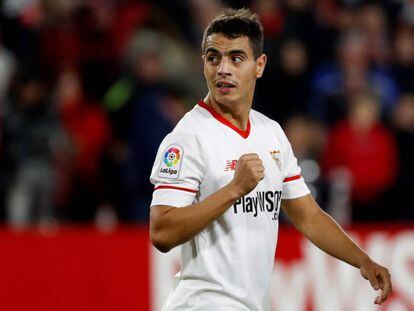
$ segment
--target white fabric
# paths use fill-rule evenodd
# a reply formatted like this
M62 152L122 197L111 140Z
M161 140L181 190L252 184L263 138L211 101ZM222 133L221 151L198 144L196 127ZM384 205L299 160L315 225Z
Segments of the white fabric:
M257 153L264 163L265 169L265 177L252 192L239 200L218 219L191 240L181 246L181 256L182 270L175 276L174 288L164 307L165 311L178 310L270 310L269 290L277 240L279 211L281 198L291 199L307 195L309 191L302 178L290 145L280 126L275 122L252 109L250 115L251 132L246 138L216 118L201 103L188 112L172 132L161 143L152 171L151 180L155 187L151 206L158 205L166 205L184 207L201 201L230 182L233 178L232 161L247 153ZM181 147L180 160L169 164L172 171L171 176L159 171L167 167L163 156L170 158L169 150L175 146Z

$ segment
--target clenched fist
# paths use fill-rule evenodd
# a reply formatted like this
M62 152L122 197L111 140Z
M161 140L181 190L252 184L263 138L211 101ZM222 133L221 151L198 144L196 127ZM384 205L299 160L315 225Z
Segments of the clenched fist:
M253 153L242 155L238 161L235 170L234 177L231 183L237 188L241 196L250 193L264 177L264 171L265 169L262 162L257 154Z

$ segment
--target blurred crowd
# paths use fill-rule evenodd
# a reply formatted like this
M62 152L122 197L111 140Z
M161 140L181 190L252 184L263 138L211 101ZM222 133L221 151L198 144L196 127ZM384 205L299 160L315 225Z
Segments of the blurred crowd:
M302 168L302 173L318 202L341 223L357 221L408 221L414 219L414 208L410 195L414 193L414 112L414 0L379 1L337 0L253 0L249 1L189 0L2 0L0 4L0 203L1 219L14 227L57 222L147 222L152 192L149 175L160 142L179 120L207 92L203 77L200 46L204 26L224 7L249 7L261 17L265 35L265 51L269 59L264 77L258 81L253 107L282 124Z

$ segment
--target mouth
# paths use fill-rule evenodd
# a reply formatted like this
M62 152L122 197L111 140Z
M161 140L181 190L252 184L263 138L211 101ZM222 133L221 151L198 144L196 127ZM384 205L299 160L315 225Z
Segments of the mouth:
M225 94L226 94L232 91L236 86L234 83L227 81L220 81L216 83L216 86L219 92Z

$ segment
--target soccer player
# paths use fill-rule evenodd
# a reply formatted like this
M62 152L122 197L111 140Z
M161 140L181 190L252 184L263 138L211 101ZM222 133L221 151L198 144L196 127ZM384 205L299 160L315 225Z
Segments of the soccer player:
M262 76L266 63L266 55L262 53L263 39L262 27L256 15L246 9L228 10L217 16L205 30L202 45L204 72L209 92L191 111L187 113L172 132L161 143L151 174L151 181L155 186L150 214L150 232L152 244L162 252L167 252L175 246L181 245L181 271L175 278L174 287L163 310L270 310L269 290L277 239L279 213L282 208L296 228L318 247L329 254L359 269L363 277L369 280L375 290L383 290L374 302L381 305L391 293L391 282L388 270L376 263L345 234L332 218L322 211L314 200L300 174L300 169L285 134L278 124L260 113L251 109L256 80Z

